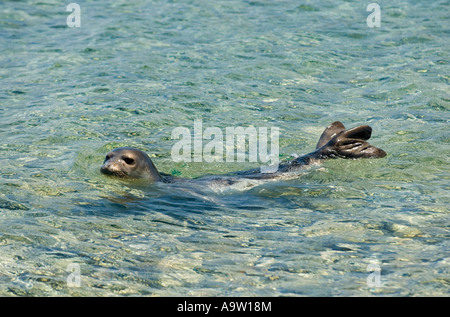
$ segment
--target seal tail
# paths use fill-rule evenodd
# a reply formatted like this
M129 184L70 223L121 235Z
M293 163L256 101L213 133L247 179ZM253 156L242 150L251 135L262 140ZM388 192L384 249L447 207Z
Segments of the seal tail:
M317 149L321 147L327 143L335 136L339 133L340 133L346 130L345 129L344 125L339 121L335 121L326 128L319 139L316 148Z
M371 137L372 129L370 126L365 125L346 130L342 122L336 121L326 128L319 140L317 147L317 151L321 159L330 158L342 158L346 159L369 158L381 158L386 156L386 152L379 148L373 146L366 141Z

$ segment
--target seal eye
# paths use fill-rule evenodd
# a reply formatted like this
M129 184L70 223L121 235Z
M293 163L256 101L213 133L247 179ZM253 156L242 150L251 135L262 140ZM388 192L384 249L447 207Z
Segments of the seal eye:
M123 157L122 159L124 160L126 164L131 165L133 165L135 162L136 161L132 158L128 157Z
M111 157L111 155L107 155L105 158L104 163L110 159Z

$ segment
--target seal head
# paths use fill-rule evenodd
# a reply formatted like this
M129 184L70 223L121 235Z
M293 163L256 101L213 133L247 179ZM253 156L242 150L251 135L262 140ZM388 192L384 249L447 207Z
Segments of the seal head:
M139 179L145 179L154 182L163 180L162 178L151 160L146 153L135 148L127 147L122 147L113 150L106 155L104 162L100 169L101 173L108 175L124 178Z

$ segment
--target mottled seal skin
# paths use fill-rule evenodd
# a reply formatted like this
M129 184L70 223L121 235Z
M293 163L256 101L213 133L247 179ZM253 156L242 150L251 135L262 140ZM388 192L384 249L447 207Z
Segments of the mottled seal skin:
M366 141L371 137L372 128L366 125L353 128L347 130L341 122L337 121L329 125L322 134L317 144L315 151L285 163L279 165L278 170L273 173L261 173L260 169L255 169L247 171L236 172L228 175L209 175L188 181L198 181L219 182L225 185L230 185L242 179L273 179L278 178L289 172L295 171L309 165L317 163L325 159L332 159L339 158L348 159L371 158L381 158L386 156L386 152L379 148L373 146ZM127 147L120 147L108 153L100 170L104 174L123 178L138 179L144 179L150 182L184 182L189 180L160 173L146 153L135 148Z

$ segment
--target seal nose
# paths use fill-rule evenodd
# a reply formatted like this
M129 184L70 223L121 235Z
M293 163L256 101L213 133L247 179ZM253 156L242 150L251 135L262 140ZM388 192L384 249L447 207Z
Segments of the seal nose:
M118 170L116 165L111 163L110 161L107 161L101 166L100 171L104 174L113 174L113 173L118 171Z
M100 169L101 173L106 175L120 177L126 177L129 175L123 170L122 170L120 161L109 159L102 165Z
M110 163L109 162L105 162L101 167L100 169L101 173L106 174L108 174L109 170Z

